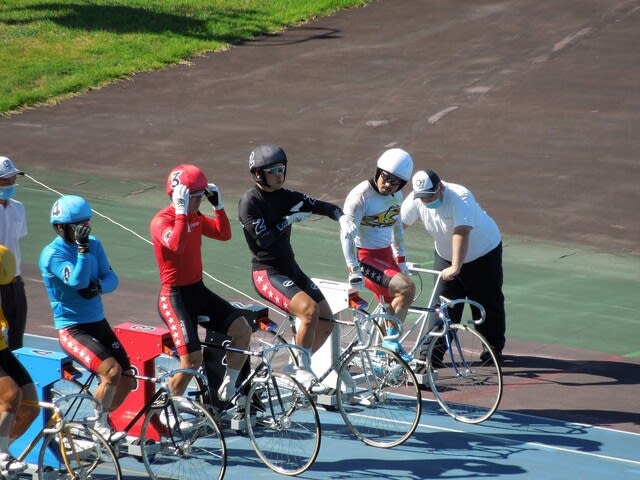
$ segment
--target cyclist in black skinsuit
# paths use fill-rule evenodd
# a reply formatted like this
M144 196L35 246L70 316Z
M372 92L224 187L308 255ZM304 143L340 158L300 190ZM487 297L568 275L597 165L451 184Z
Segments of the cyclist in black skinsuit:
M296 344L306 350L309 355L321 347L332 331L332 323L319 321L319 317L332 317L332 312L327 301L320 290L298 265L290 241L292 224L307 219L312 213L329 217L337 221L343 214L341 208L333 204L312 198L302 193L283 188L287 166L287 157L282 148L274 145L260 145L250 153L249 167L255 181L254 187L247 191L240 200L238 212L248 246L252 253L252 271L253 285L261 296L281 309L297 317L300 323L296 336ZM314 379L307 356L302 354L300 364L296 369L296 378L307 387Z

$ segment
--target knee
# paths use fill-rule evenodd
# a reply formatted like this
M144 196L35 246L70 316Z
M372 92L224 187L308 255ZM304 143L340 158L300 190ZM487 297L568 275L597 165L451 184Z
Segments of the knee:
M19 387L15 383L10 386L7 386L0 396L0 412L11 412L15 413L17 411L22 399L22 393Z
M409 300L409 302L412 302L415 294L416 289L415 285L412 280L407 277L403 275L399 274L394 277L390 285L393 289L396 296L402 297Z
M310 301L304 303L301 307L296 315L302 321L306 323L313 323L318 318L319 314L319 309L318 304L314 301L310 300Z
M104 362L109 362L103 368L99 369L104 372L100 375L103 380L110 384L115 384L119 383L122 375L122 368L120 364L114 359L110 359Z

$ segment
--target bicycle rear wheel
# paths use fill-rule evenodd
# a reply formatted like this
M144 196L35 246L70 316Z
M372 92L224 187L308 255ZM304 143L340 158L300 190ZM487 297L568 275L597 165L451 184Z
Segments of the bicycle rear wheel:
M482 335L474 329L462 324L451 324L445 338L432 339L429 346L427 356L428 367L427 372L431 390L440 405L448 415L461 422L473 424L483 422L495 412L501 399L503 387L501 369L490 347Z
M113 448L103 437L90 427L79 423L66 423L61 432L54 434L47 435L39 453L37 475L38 480L71 480L97 478L104 480L120 480L122 476L119 462ZM52 454L59 460L59 465L48 465L47 454Z
M366 350L352 352L341 365L338 376L338 383L336 391L338 408L347 426L358 439L371 446L387 448L401 444L410 437L418 425L422 408L422 400L415 376L411 369L396 353L379 346L373 346Z
M223 436L216 421L203 406L184 397L170 397L165 405L152 409L148 412L142 425L140 443L142 447L142 458L149 476L154 480L177 479L182 480L223 479L226 467L226 448Z
M311 396L300 384L288 375L273 372L266 378L255 378L250 388L245 412L245 416L251 420L247 422L247 433L256 452L263 462L275 472L286 475L297 475L307 470L314 462L320 449L321 433L318 412Z

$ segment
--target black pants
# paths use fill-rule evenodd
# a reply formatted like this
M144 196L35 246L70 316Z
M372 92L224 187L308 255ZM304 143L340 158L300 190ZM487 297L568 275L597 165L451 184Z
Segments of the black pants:
M9 334L9 347L12 351L23 346L23 339L26 327L27 311L27 300L23 281L19 275L12 283L0 286L1 303L3 311L9 326L8 330Z
M476 327L496 352L501 354L505 344L506 320L503 291L502 242L497 247L483 256L471 262L463 264L459 274L453 281L441 281L436 298L441 295L449 299L468 298L481 304L486 309L486 318L484 323ZM444 259L435 252L434 257L434 270L442 270L451 266L451 262ZM460 322L464 306L464 304L455 306L450 314L453 322ZM474 319L479 315L474 313Z

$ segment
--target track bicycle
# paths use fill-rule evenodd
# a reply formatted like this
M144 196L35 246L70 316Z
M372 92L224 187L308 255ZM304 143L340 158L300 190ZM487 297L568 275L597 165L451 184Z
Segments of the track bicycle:
M435 276L436 280L426 307L412 305L400 332L398 339L412 359L410 363L419 378L426 376L429 388L442 409L453 418L464 423L480 423L491 417L498 407L501 399L503 389L502 372L499 362L485 338L474 327L485 321L485 309L477 302L466 298L450 300L443 297L434 299L440 279L440 272L422 268L414 264L409 264L410 271L415 279L418 287L417 299L423 289L423 280L420 274L424 273ZM450 310L455 307L465 309L465 304L475 317L461 323L454 323L450 317ZM384 311L384 304L379 301L373 313ZM383 337L378 337L376 341L381 342Z
M157 386L155 392L122 430L128 435L142 419L139 435L134 437L127 436L128 453L141 459L150 478L154 480L200 480L204 478L222 479L225 473L227 456L224 438L216 420L204 406L185 396L173 396L170 391L167 380L177 373L193 375L203 385L207 385L207 378L196 369L174 369L156 377L151 377L135 374L130 375L138 382L150 382ZM91 373L83 383L73 375L67 375L64 381L55 383L52 389L55 396L71 390L89 393L96 375ZM87 424L87 418L93 416L85 402L74 402L66 407L66 414Z
M360 440L366 444L377 447L388 448L402 444L411 436L417 427L422 409L422 401L416 378L410 367L395 352L371 343L374 337L372 330L379 331L379 322L399 320L384 313L372 315L358 307L363 299L352 293L349 298L350 319L324 318L320 320L334 323L340 334L340 352L327 369L317 375L317 383L310 386L309 391L315 392L318 385L330 383L336 386L328 394L335 395L336 407L350 431ZM255 340L265 345L288 345L287 341L272 322L254 334ZM298 364L297 356L289 349L285 354L270 359L273 365L285 370ZM296 319L288 314L289 325L294 338L296 333Z
M226 337L211 331L214 335L208 336L215 339L226 338L222 341L206 339L202 342L205 360L201 369L210 380L221 372L209 371L215 368L212 362L206 362L207 350L218 352L221 358L227 352L242 353L253 360L245 362L249 366L237 384L234 396L224 403L218 399L215 382L211 380L208 388L200 383L199 378L194 378L188 394L209 407L213 413L224 425L228 421L235 432L246 432L257 455L269 468L278 473L291 476L301 474L310 468L316 460L320 448L321 432L319 416L312 396L291 376L273 370L268 359L276 356L277 350L290 349L290 345L274 345L264 349L246 350L231 347ZM177 358L169 356L158 362L163 364L178 362Z
M40 480L80 480L98 478L102 480L118 480L122 478L121 469L117 456L113 448L101 435L86 424L69 421L63 412L69 402L85 401L94 405L93 409L100 410L91 396L81 394L72 394L56 398L53 402L38 401L39 407L52 412L43 427L25 447L21 453L16 457L18 461L25 461L26 457L42 442L39 453L34 477ZM11 474L7 472L1 472L0 477L9 480L13 480L29 472L29 466L26 472ZM57 462L57 466L53 466L52 462Z

